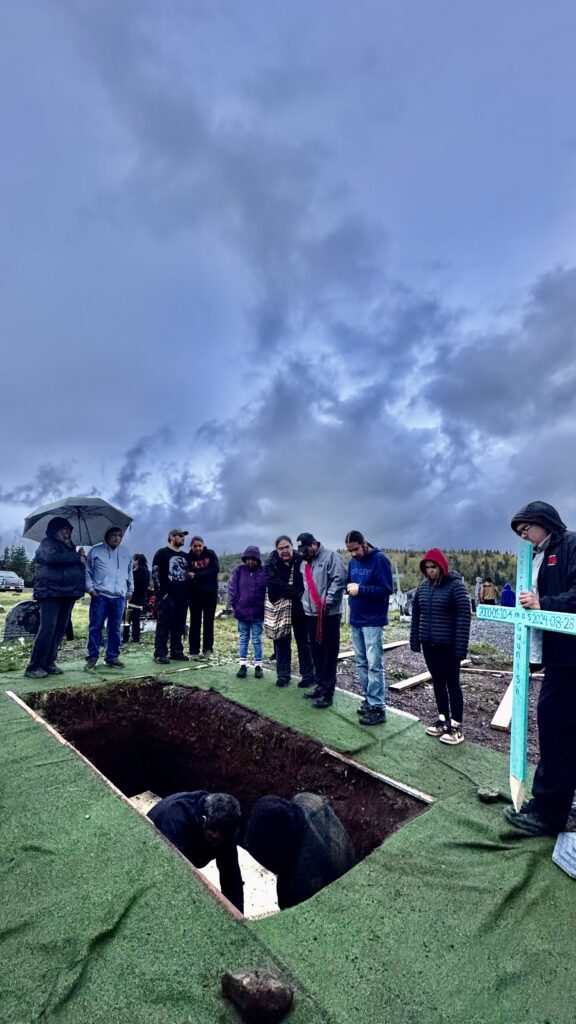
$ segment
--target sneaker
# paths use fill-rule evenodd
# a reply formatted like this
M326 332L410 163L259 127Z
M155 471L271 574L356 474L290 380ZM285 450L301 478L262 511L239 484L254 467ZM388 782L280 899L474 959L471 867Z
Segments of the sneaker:
M362 700L357 709L357 713L358 715L362 715L366 712L368 711L369 707L368 701L366 700Z
M214 656L212 655L214 654L213 649L208 649L204 651L203 650L202 657L208 659L209 659Z
M359 717L359 724L366 726L373 726L386 723L386 714L384 708L378 707L370 707Z
M172 661L184 661L188 662L190 660L189 656L182 652L183 653L177 654L171 654L171 657L170 655Z
M125 664L119 659L114 659L112 660L105 660L105 665L109 668L124 668Z
M288 677L278 677L276 681L276 686L280 687L284 687L288 686L290 682L290 678Z
M316 686L314 690L306 693L303 695L304 699L316 700L323 696L323 690Z
M518 812L512 806L505 809L504 816L510 825L527 835L532 836L557 836L560 830L551 826L540 814L532 809L530 804L526 802Z
M97 663L97 659L87 659L84 667L84 671L89 672L95 670Z
M299 688L306 688L310 687L315 686L315 682L314 678L309 679L307 678L302 678L297 684Z
M236 674L237 678L238 678L242 679L247 677L247 667L245 664L241 664Z
M170 664L170 658L166 655L154 655L154 662L164 665Z
M255 670L254 674L256 679L262 679L263 677L263 670L262 666L258 665L256 667L255 665Z
M437 737L437 738L442 737L449 729L445 717L440 715L436 722L432 725L426 728L425 733L430 736Z
M48 667L47 672L50 675L59 675L64 674L62 669L60 668L56 665L52 665Z
M328 708L333 705L333 701L331 697L322 696L313 701L312 707L319 709L324 709Z
M200 652L196 651L190 651L189 654L189 660L200 660L201 657Z
M37 669L26 669L24 673L25 677L36 679L45 678L50 674L43 669L39 668Z
M442 743L449 745L457 745L465 742L460 723L453 723L451 727L446 730L439 738Z

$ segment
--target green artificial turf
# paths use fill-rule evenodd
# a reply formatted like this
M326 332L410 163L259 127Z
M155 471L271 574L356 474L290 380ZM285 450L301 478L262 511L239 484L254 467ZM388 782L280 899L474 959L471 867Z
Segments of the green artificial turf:
M239 682L232 667L160 673L146 654L129 654L126 672L86 676L80 663L67 666L65 675L41 683L4 674L2 687L22 693L138 675L170 675L172 682L209 687L352 756L368 766L434 795L436 804L402 828L347 875L303 905L262 921L235 922L215 903L157 836L79 762L2 694L0 698L0 764L3 776L1 869L5 896L0 936L3 964L0 1005L1 1024L41 1021L223 1022L237 1018L217 996L220 970L278 962L304 985L290 1022L325 1020L348 1024L573 1024L576 992L576 890L572 881L551 863L553 839L522 839L505 825L503 803L481 804L477 797L477 787L507 788L507 758L469 742L452 750L425 736L422 724L391 713L385 727L363 728L357 724L354 699L338 693L333 710L315 712L296 687L276 689L273 675Z

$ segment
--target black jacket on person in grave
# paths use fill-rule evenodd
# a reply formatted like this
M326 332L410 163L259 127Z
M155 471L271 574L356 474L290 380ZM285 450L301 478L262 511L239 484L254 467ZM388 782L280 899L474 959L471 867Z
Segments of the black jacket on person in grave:
M209 793L205 791L189 791L172 794L162 799L146 815L151 819L158 829L195 867L202 868L215 859L219 871L222 894L243 913L244 902L242 877L239 865L237 845L234 840L225 841L218 847L211 846L204 839L202 818L204 813L204 802Z

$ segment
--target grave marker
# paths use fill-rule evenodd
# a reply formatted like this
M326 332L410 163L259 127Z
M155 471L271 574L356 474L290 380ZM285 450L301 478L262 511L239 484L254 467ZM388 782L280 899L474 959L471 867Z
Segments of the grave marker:
M512 689L512 712L510 758L510 787L515 810L519 811L524 799L527 768L527 743L530 627L557 632L576 635L576 614L543 610L524 609L518 602L514 608L489 605L479 605L476 611L477 619L513 624L515 629ZM528 541L520 541L517 564L516 587L517 603L521 592L532 589L532 544Z

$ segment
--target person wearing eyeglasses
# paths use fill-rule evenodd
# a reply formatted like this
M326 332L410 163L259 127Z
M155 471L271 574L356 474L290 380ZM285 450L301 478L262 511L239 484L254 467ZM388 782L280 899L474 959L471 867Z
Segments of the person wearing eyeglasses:
M533 784L531 800L525 802L518 812L511 806L504 813L509 823L522 832L530 836L556 835L563 830L570 813L576 787L576 637L564 634L530 628L530 668L544 666L544 676L539 697L537 711L540 757ZM534 501L521 508L512 518L511 527L518 536L531 542L533 549L532 579L535 585L533 589L519 593L519 602L524 608L557 612L576 613L576 532L569 531L555 508L546 502Z

